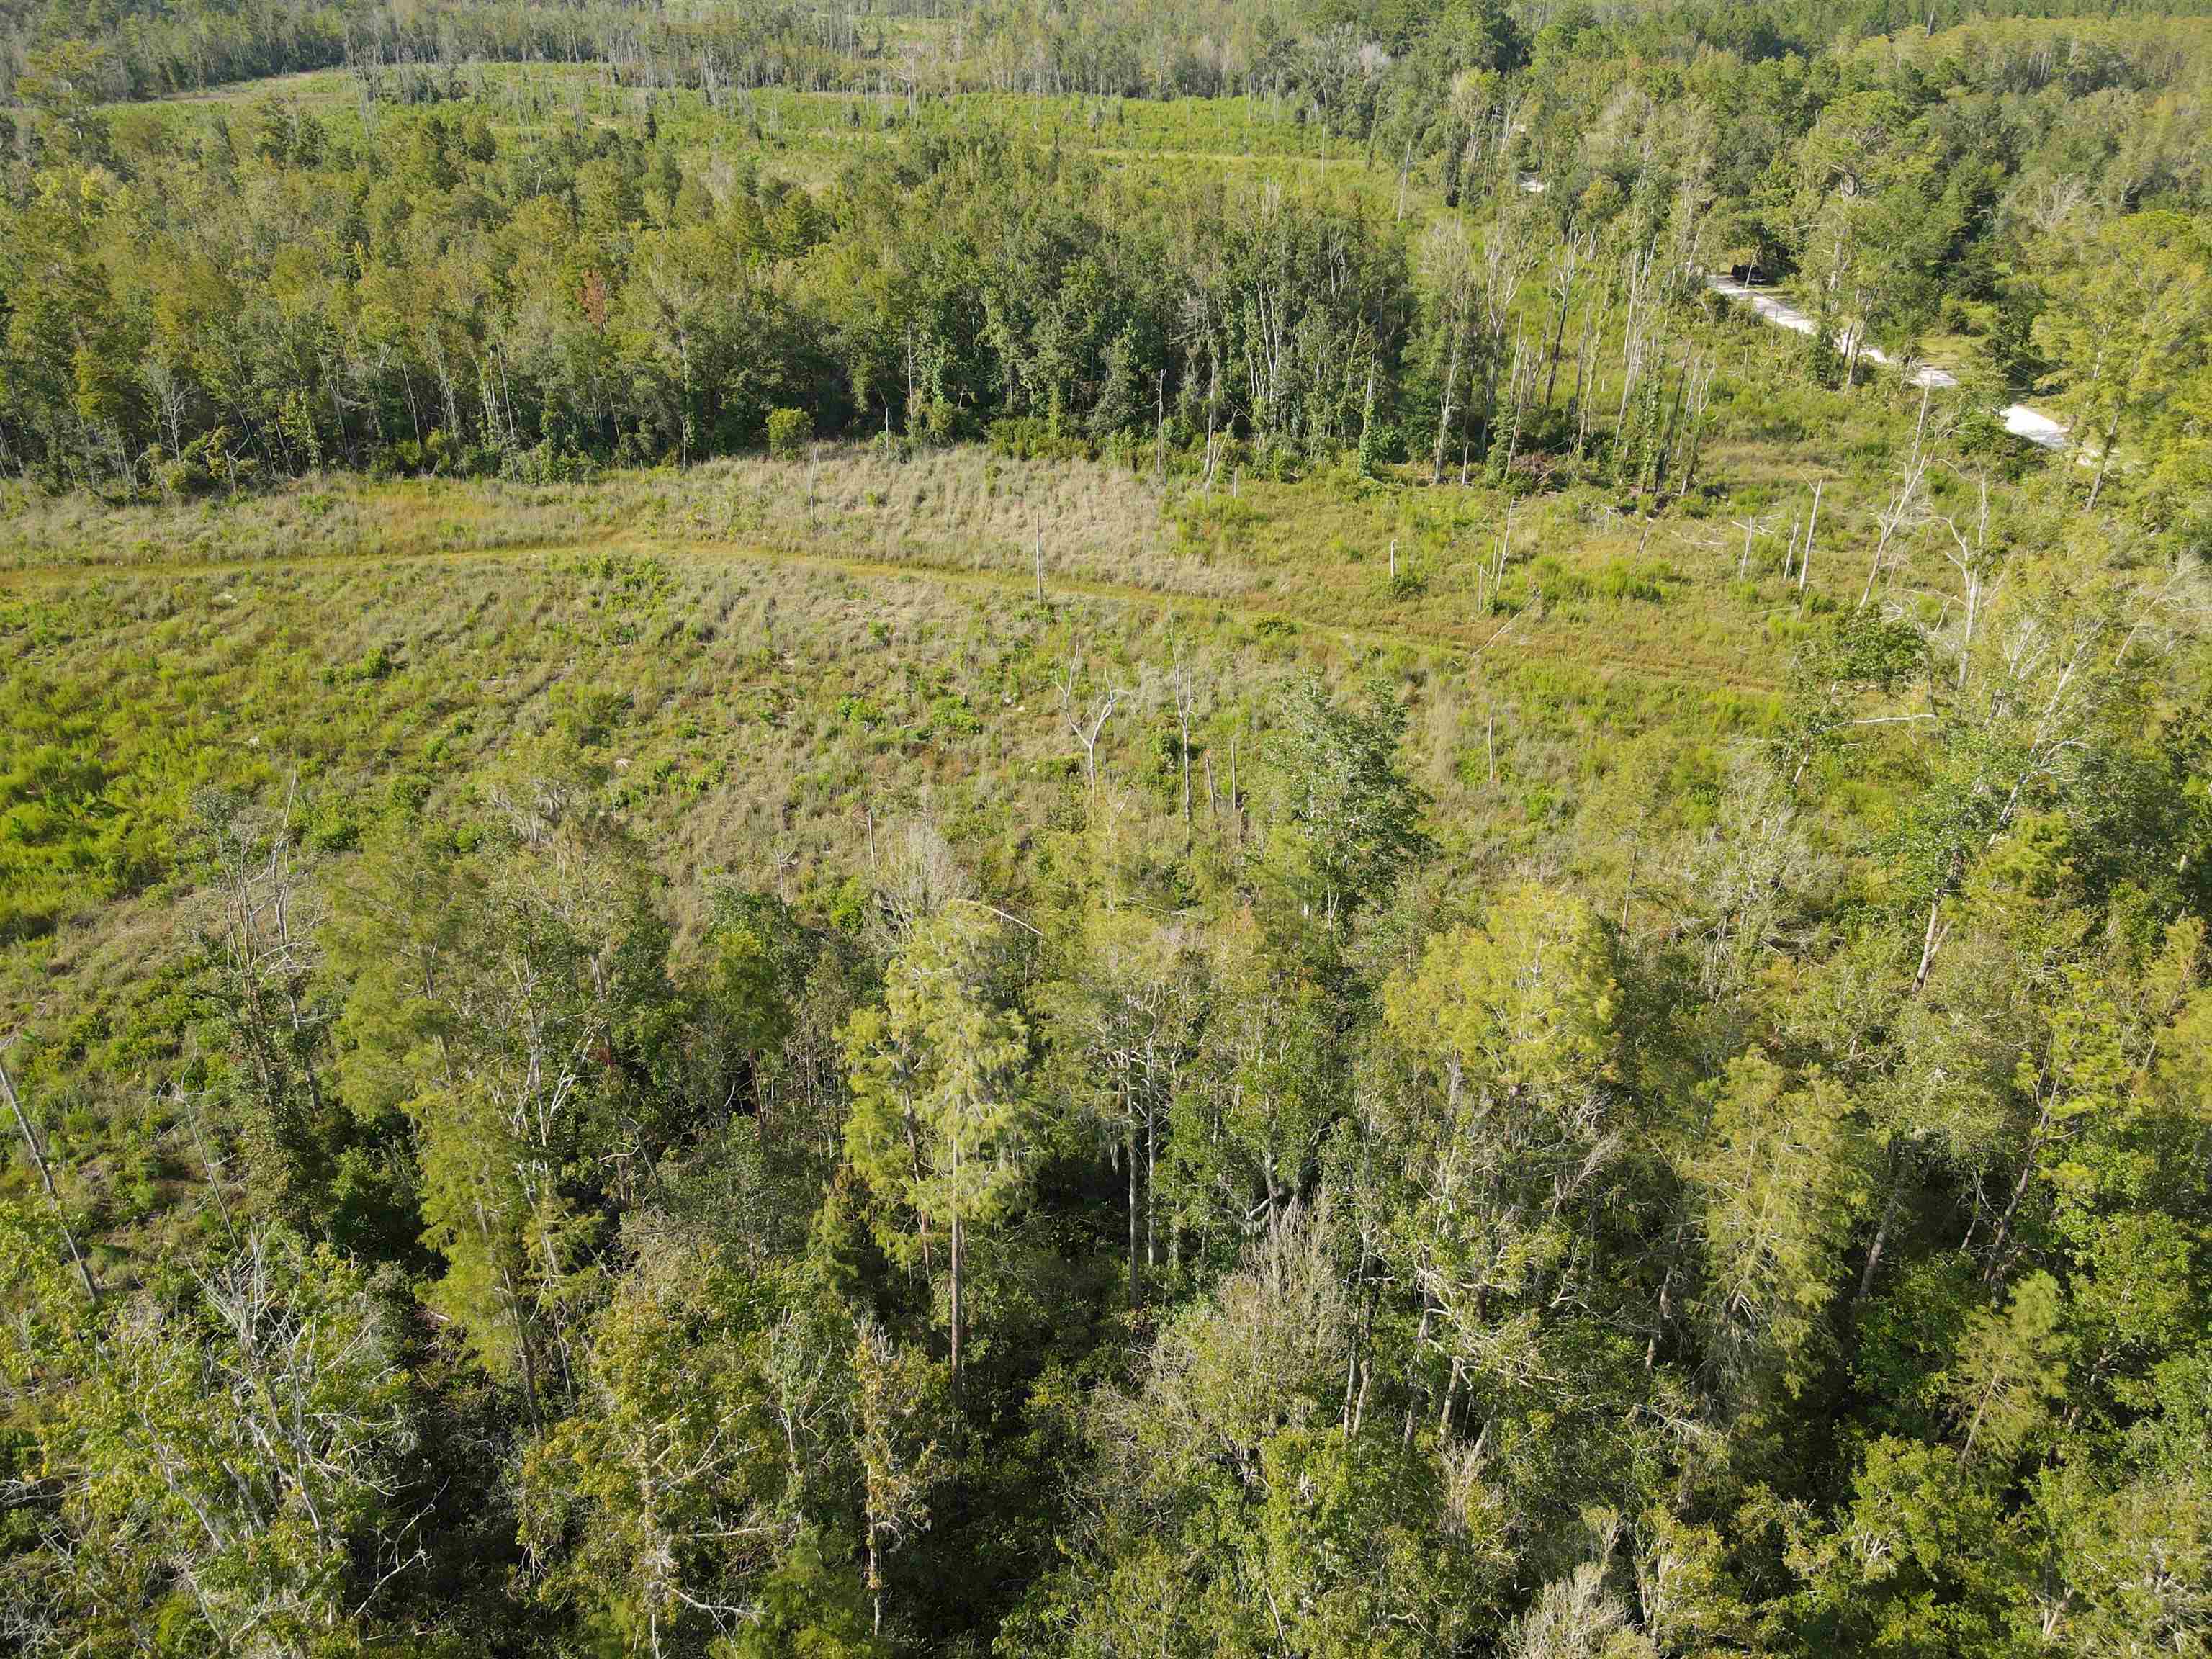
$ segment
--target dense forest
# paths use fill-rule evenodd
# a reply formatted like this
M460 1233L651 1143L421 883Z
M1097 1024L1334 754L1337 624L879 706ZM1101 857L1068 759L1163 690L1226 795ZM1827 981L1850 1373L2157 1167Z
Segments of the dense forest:
M2097 443L2163 434L2200 380L2112 374L2105 358L2165 359L2161 329L2203 330L2160 303L2201 269L2212 190L2200 28L2172 22L2066 30L2001 24L1815 57L1721 52L1692 34L1667 56L1588 14L1559 16L1531 38L1504 14L1446 13L1400 58L1304 52L1290 82L1325 173L1329 143L1396 170L1389 196L1282 195L1221 174L1136 184L1088 153L1022 131L1019 102L852 100L812 114L892 136L817 183L779 176L744 145L763 117L737 94L642 94L627 127L588 118L577 78L488 79L482 67L408 76L361 64L337 108L281 95L183 122L155 107L94 117L86 81L49 74L29 87L5 217L0 463L58 482L189 493L328 465L549 476L586 459L687 461L762 443L773 410L798 410L810 434L976 434L1011 420L1048 441L1245 443L1277 471L1358 444L1488 459L1499 423L1572 408L1584 454L1583 380L1643 381L1673 422L1668 307L1710 269L1802 276L1854 375L1859 341L1909 352L1934 333L1958 334L1990 386L2057 389ZM1412 231L1407 208L1417 163L1455 216ZM1092 105L1087 126L1110 133L1119 100ZM1516 299L1552 283L1548 319Z
M1462 1656L1474 1659L2212 1654L2212 20L2134 4L917 0L869 5L0 3L0 1645L31 1656Z

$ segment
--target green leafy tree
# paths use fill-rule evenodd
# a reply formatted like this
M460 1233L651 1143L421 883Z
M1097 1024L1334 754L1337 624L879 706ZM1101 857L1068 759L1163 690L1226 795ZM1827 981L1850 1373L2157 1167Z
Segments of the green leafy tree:
M90 1651L126 1653L149 1631L180 1646L334 1653L358 1650L389 1583L420 1559L403 1497L413 1481L418 1410L395 1342L389 1311L357 1269L331 1251L281 1231L257 1230L168 1296L143 1293L100 1321L69 1311L76 1287L60 1279L38 1229L0 1217L0 1257L21 1310L6 1358L11 1387L37 1387L52 1403L35 1421L43 1538L33 1565L33 1630L59 1623Z
M2173 366L2202 362L2212 330L2212 257L2202 225L2174 212L2151 212L2110 220L2087 238L2071 234L2053 240L2042 285L2043 305L2033 326L2036 344L2057 367L2047 382L2069 415L2076 453L2095 443L2098 464L2087 503L2094 510L2122 433L2149 438L2166 401L2186 385Z
M1334 1085L1342 1075L1326 994L1309 965L1274 947L1252 911L1239 910L1217 922L1209 933L1206 1018L1198 1053L1173 1095L1165 1160L1159 1175L1180 1224L1232 1260L1251 1238L1310 1190L1319 1171L1325 1136L1342 1109Z
M669 1128L640 1097L659 1013L672 1000L665 978L665 936L629 842L599 813L588 771L546 757L518 757L510 773L492 781L465 836L474 848L452 866L394 859L356 900L404 917L413 899L449 907L444 924L402 926L388 942L413 959L404 981L374 977L348 1073L383 1096L407 1091L400 1109L416 1128L424 1241L444 1259L445 1271L422 1291L492 1376L519 1386L533 1425L574 1391L579 1328L602 1279L593 1255L605 1222L602 1206L643 1136L658 1140Z
M698 1249L672 1242L653 1251L620 1284L592 1326L575 1409L526 1450L521 1471L522 1533L532 1592L552 1603L585 1610L629 1653L656 1655L736 1633L752 1618L762 1582L794 1534L783 1438L770 1413L762 1371L763 1346L775 1310L770 1287Z
M1814 1071L1796 1088L1783 1069L1761 1055L1739 1056L1708 1090L1712 1112L1684 1174L1695 1197L1707 1271L1699 1309L1710 1331L1709 1362L1717 1376L1735 1382L1771 1369L1793 1393L1804 1386L1820 1359L1823 1315L1844 1283L1844 1256L1856 1212L1863 1202L1867 1153L1845 1097L1832 1080Z
M1618 994L1603 929L1583 900L1528 884L1499 894L1480 926L1454 929L1431 940L1417 968L1395 975L1383 988L1383 1022L1403 1070L1401 1085L1380 1112L1379 1133L1401 1162L1397 1198L1384 1226L1382 1252L1419 1299L1415 1349L1432 1349L1449 1360L1439 1416L1449 1422L1462 1380L1471 1378L1498 1403L1522 1396L1547 1338L1543 1310L1600 1295L1583 1229L1620 1171L1627 1125L1613 1079Z
M1201 1012L1193 947L1180 929L1164 927L1137 911L1094 905L1084 913L1068 947L1066 973L1048 990L1049 1034L1070 1057L1078 1095L1120 1139L1127 1197L1128 1294L1133 1308L1141 1298L1140 1266L1156 1270L1159 1258L1156 1173L1160 1143L1183 1070L1192 1058Z
M1316 680L1303 679L1292 685L1269 735L1267 769L1258 806L1264 837L1261 866L1271 897L1325 929L1342 927L1360 907L1374 904L1428 846L1420 825L1422 798L1402 769L1400 755L1406 716L1395 702L1379 697L1364 712L1331 702Z
M858 1328L851 1362L854 1391L854 1440L860 1468L860 1504L866 1566L866 1581L872 1604L872 1634L882 1636L887 1587L886 1559L914 1532L927 1529L931 1490L950 1471L944 1445L947 1404L940 1375L921 1350L898 1346L879 1323L864 1318Z
M1805 270L1816 292L1815 313L1821 330L1839 327L1845 335L1844 372L1849 383L1868 336L1877 330L1893 337L1922 323L1932 312L1932 274L1952 234L1940 193L1939 155L1906 100L1888 89L1873 89L1839 98L1822 111L1799 147L1795 166L1793 203Z
M1134 1646L1225 1654L1401 1655L1449 1650L1478 1628L1484 1570L1496 1565L1498 1521L1472 1465L1449 1471L1406 1450L1391 1425L1351 1431L1342 1389L1352 1317L1332 1258L1327 1215L1293 1205L1209 1297L1184 1308L1164 1325L1131 1395L1108 1395L1098 1414L1103 1465L1074 1565L1010 1624L1005 1644L1012 1653L1114 1654Z
M2013 1456L2048 1423L2051 1403L2063 1395L2064 1368L2058 1335L2062 1313L2059 1286L2049 1274L2034 1273L2020 1280L2002 1311L1981 1310L1973 1313L1947 1380L1947 1393L1961 1435L1960 1461L1970 1463L1978 1453L2002 1461Z
M845 1142L852 1164L886 1209L885 1241L896 1256L933 1273L939 1238L948 1287L951 1385L957 1390L963 1371L970 1232L1000 1218L1022 1195L1026 1181L1031 1109L1023 1093L1029 1041L1022 1018L999 1002L994 981L999 942L987 911L971 904L948 905L918 928L886 970L884 1006L856 1012L844 1030L853 1100Z

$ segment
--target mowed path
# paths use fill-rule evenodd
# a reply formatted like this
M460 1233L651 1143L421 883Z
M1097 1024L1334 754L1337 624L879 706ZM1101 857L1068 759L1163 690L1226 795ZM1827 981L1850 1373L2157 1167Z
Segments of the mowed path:
M1463 629L1405 623L1345 623L1236 595L1200 595L1087 576L1054 574L1046 580L1048 602L1070 599L1150 609L1208 625L1228 621L1256 629L1295 629L1300 635L1360 650L1412 649L1436 659L1449 671L1469 672L1481 661L1516 664L1562 657L1604 678L1620 675L1737 696L1768 696L1778 690L1778 679L1750 660L1691 664L1667 640L1638 642L1605 621L1469 616ZM74 587L118 579L208 580L300 570L377 570L417 564L530 563L618 550L693 564L737 564L837 573L867 582L916 582L1023 600L1035 591L1032 571L920 558L887 560L821 550L610 533L601 538L562 538L496 548L345 552L228 561L197 559L0 568L0 594Z

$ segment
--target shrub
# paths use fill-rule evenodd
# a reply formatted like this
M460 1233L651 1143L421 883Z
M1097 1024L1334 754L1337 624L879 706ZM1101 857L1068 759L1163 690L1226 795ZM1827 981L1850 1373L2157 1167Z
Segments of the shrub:
M1633 564L1621 558L1608 559L1588 587L1611 599L1634 599L1656 604L1665 603L1666 595L1662 583L1674 574L1664 562L1638 562Z
M813 441L814 428L811 416L804 410L786 407L771 410L767 418L767 435L770 454L781 459L792 459L800 455Z
M1363 428L1357 448L1357 462L1359 473L1364 477L1373 477L1382 466L1403 461L1406 457L1406 445L1397 428L1390 423L1370 421Z
M920 404L909 422L910 426L924 441L933 446L942 447L952 441L957 432L957 410L950 400L940 396L929 398Z
M981 732L982 725L963 695L947 692L933 698L928 708L927 734L944 738L957 738L975 736Z
M987 428L987 441L993 453L1006 459L1027 460L1045 459L1061 460L1087 459L1091 453L1089 446L1079 438L1054 434L1047 422L1034 416L1011 416L992 421Z

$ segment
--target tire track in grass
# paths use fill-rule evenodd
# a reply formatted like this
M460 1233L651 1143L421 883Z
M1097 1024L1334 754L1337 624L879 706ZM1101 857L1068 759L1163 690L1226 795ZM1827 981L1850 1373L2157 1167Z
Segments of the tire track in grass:
M1817 325L1814 319L1768 290L1715 272L1705 277L1707 287L1723 297L1747 301L1758 316L1770 324L1803 335L1811 336ZM2024 404L2014 403L1997 410L2006 431L2049 451L2062 451L2067 447L2068 428L2052 417ZM1939 367L1923 363L1915 368L1907 378L1911 385L1937 389L1955 389L1960 383L1954 374ZM1890 366L1893 359L1878 347L1862 343L1857 355L1879 366ZM1847 334L1837 337L1838 349L1848 350L1850 343Z

